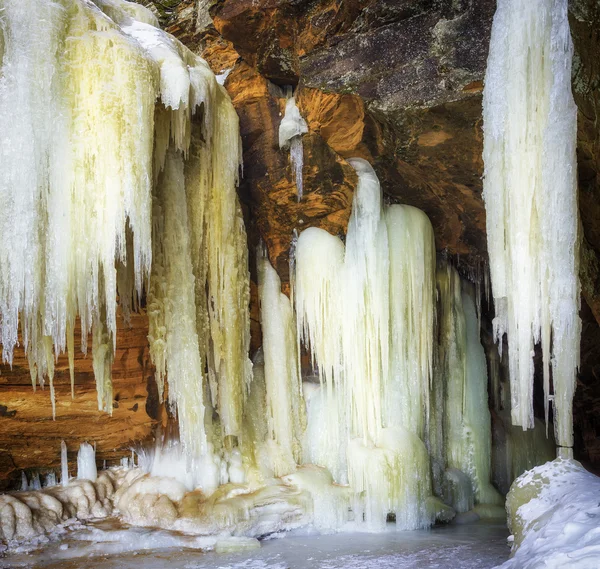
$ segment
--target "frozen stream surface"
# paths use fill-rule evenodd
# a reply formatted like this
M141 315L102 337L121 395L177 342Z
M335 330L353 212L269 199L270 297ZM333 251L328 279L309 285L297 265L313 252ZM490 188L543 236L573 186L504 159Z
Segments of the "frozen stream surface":
M261 549L226 554L210 552L206 553L191 548L198 547L202 540L159 530L109 527L106 521L74 532L66 539L47 544L42 548L27 553L13 554L0 560L0 567L5 568L83 569L87 568L118 569L291 569L419 569L437 568L485 569L497 566L507 559L510 551L506 541L509 532L504 525L480 522L475 524L440 527L427 531L398 532L392 531L376 534L343 533L331 535L288 534L280 539L263 540Z

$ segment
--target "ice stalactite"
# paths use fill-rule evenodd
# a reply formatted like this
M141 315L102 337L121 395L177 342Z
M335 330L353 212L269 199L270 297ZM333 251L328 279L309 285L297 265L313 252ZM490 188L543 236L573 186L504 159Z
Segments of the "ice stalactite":
M301 201L303 194L303 152L302 135L308 132L308 125L301 115L296 103L295 98L292 94L292 88L288 86L285 113L279 128L279 145L282 149L290 147L290 160L297 189L297 193L298 201Z
M581 327L579 316L578 241L577 231L578 219L576 183L576 108L571 91L571 69L573 50L569 29L567 0L504 0L499 2L493 25L483 99L484 133L484 189L491 277L496 314L494 321L495 334L500 344L505 333L508 339L513 423L525 429L534 427L533 402L533 350L535 344L542 343L546 417L550 400L554 407L556 439L559 447L573 447L572 401L579 358ZM550 375L554 389L550 391Z
M0 199L4 210L0 258L0 304L3 359L11 364L20 315L24 345L32 368L41 380L46 373L52 381L52 359L68 347L72 359L72 332L77 315L81 320L81 345L85 352L89 332L103 305L103 324L114 343L116 328L116 261L126 262L126 234L129 229L133 240L132 264L139 293L151 264L150 219L153 133L157 70L142 49L92 3L75 0L55 2L5 0L3 6L4 54L0 79L0 123L3 135L0 145ZM38 22L44 21L44 33L39 33Z
M260 248L257 252L257 265L261 322L263 342L265 389L266 405L267 437L265 441L264 458L260 458L260 462L266 461L270 463L270 470L278 477L293 472L301 459L301 448L300 443L304 427L304 404L298 363L294 316L290 300L281 291L281 283L278 275L271 265L264 249Z
M236 192L241 162L241 145L237 115L225 90L218 83L205 62L167 34L146 24L138 22L123 29L144 46L160 68L161 103L157 108L155 158L155 171L158 181L154 204L154 260L148 294L150 352L157 369L159 396L163 396L165 376L169 382L168 399L172 409L176 409L183 448L172 452L183 453L193 470L202 467L203 460L220 461L213 453L224 444L227 452L233 452L242 436L243 407L252 372L249 357L249 279L245 228ZM218 422L212 424L213 409L218 413Z
M201 357L196 325L195 288L191 257L185 186L183 157L172 149L167 154L164 168L157 187L154 213L156 233L154 240L156 256L151 279L158 281L153 284L154 290L161 290L164 295L161 300L165 334L164 348L164 359L169 380L168 401L178 417L181 441L184 447L189 450L190 456L199 456L206 452L207 442L204 421L203 383L204 367ZM150 334L154 339L156 335L151 328Z
M225 90L217 82L207 63L159 28L155 17L144 7L121 0L62 0L55 2L6 0L2 4L2 72L0 76L0 203L6 213L0 229L0 327L4 360L10 363L20 324L34 383L49 379L54 414L54 359L68 347L72 387L74 378L74 330L76 318L81 319L81 346L85 352L90 331L99 408L110 413L113 407L111 371L116 339L117 291L126 318L147 286L151 349L162 399L165 375L170 375L169 402L178 415L184 447L192 455L202 454L207 447L203 407L218 411L219 425L213 430L232 448L240 437L245 392L251 376L249 349L249 286L246 237L236 190L241 162L241 145L237 115ZM153 249L157 259L148 285ZM45 21L43 35L36 31L38 21ZM206 384L210 384L210 401L204 401Z

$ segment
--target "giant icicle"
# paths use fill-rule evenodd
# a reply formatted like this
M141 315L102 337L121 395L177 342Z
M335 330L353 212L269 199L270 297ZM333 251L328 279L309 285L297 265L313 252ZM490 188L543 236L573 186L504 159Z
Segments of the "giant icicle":
M117 290L125 318L140 299L156 255L148 290L151 354L162 399L165 376L170 373L169 404L177 413L183 447L189 459L224 443L233 450L242 434L243 403L251 375L249 348L249 281L245 230L236 191L242 155L237 115L224 89L220 86L206 63L158 27L157 19L143 6L121 0L60 0L56 2L1 0L2 71L0 77L0 126L5 135L0 142L0 202L6 214L0 227L0 330L5 361L11 362L20 322L34 384L49 378L54 413L54 359L68 347L71 378L73 384L73 332L77 316L81 321L81 345L85 352L90 331L99 408L113 412L111 369L116 339ZM204 406L219 413L219 425L205 427ZM43 35L36 30L38 21L46 22Z
M572 401L579 358L581 323L578 315L579 300L576 174L576 110L571 91L571 67L573 50L569 29L567 0L501 0L494 18L484 93L484 189L492 286L496 312L494 323L496 337L501 344L505 332L508 339L513 423L526 429L534 426L533 403L533 348L539 342L542 346L547 420L549 401L554 404L556 440L559 447L573 447ZM550 368L554 390L550 393Z
M292 94L292 88L288 86L287 91L285 113L279 128L279 145L281 149L290 148L290 160L293 172L297 190L297 197L298 201L302 201L303 191L303 150L302 135L308 132L308 125L301 115L296 103L295 98Z
M375 172L365 160L351 159L359 177L345 248L340 240L319 229L309 228L299 236L296 257L295 294L299 339L311 350L314 366L319 371L320 387L305 382L308 418L304 447L304 462L311 461L330 469L336 481L350 484L354 496L353 509L355 522L373 530L382 529L389 513L395 514L397 529L412 529L431 525L440 506L431 496L429 455L424 442L433 360L434 290L435 250L431 225L423 213L407 206L393 206L384 213L381 202L381 190Z
M72 346L71 335L77 315L81 320L81 348L86 349L88 333L101 323L109 337L109 350L113 351L116 334L116 261L132 264L139 293L151 264L150 215L152 172L153 120L156 92L157 70L139 45L132 41L92 3L79 0L52 2L3 0L2 27L4 53L0 84L0 128L4 134L0 143L0 202L5 213L0 230L0 306L3 359L11 364L20 315L23 340L33 373L37 373L40 383L46 373L52 382L54 357ZM133 240L133 256L127 260L126 246L128 227ZM113 402L102 395L98 406L110 412ZM44 21L45 33L39 33L38 22ZM104 376L98 385L107 384Z

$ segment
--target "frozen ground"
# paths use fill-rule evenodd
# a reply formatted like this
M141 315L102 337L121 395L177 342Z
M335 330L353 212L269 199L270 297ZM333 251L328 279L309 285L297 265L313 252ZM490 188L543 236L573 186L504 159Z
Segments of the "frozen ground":
M480 522L476 524L435 528L428 531L397 532L393 531L377 534L287 535L280 539L263 540L261 549L252 549L232 554L205 553L193 548L203 546L198 538L192 538L164 531L135 528L121 529L104 521L97 527L76 531L66 540L45 545L43 549L0 559L0 568L79 569L243 569L445 569L452 567L463 569L488 569L501 564L508 558L510 549L505 542L509 532L504 525ZM152 552L145 552L143 548L152 548Z

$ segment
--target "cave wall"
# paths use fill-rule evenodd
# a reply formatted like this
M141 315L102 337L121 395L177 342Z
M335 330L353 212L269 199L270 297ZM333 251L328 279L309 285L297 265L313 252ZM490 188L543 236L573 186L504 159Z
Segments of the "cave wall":
M251 293L252 351L261 345L253 251L261 239L266 244L271 262L281 276L284 290L289 289L289 250L293 231L313 226L344 236L357 177L345 159L356 155L374 164L387 201L411 204L425 210L433 223L438 251L448 256L466 277L479 274L486 261L485 212L482 200L482 135L481 98L495 0L191 0L145 1L168 31L207 60L216 74L230 71L224 83L239 115L244 154L244 178L239 190L248 233L253 280ZM96 441L99 460L118 460L132 444L152 437L152 427L164 414L157 400L146 340L147 320L143 312L120 326L113 374L115 399L112 418L97 411L91 357L76 356L76 398L71 400L66 358L60 357L57 367L57 420L52 421L48 390L33 392L23 351L17 351L12 371L4 364L0 370L0 485L15 479L20 469L59 465L60 440L65 438L72 452L81 440ZM600 6L596 0L571 0L570 11L575 51L573 89L578 108L578 161L582 238L582 365L574 403L578 455L600 467L600 349L600 187L600 133L598 115L600 104ZM304 198L299 204L288 152L278 148L278 128L285 106L284 85L295 85L298 105L310 128L304 138Z

